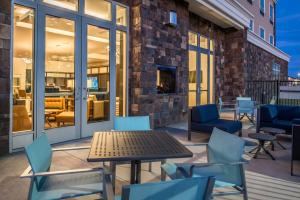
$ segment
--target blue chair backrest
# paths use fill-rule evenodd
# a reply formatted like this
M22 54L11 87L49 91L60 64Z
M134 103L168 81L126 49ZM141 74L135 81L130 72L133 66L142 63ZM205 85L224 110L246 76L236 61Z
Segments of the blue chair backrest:
M216 104L206 104L208 105L203 105L197 106L192 108L192 122L203 123L211 121L218 119L219 119L219 113Z
M237 101L238 111L241 112L246 112L244 113L250 112L254 112L255 105L254 101L248 100L239 100Z
M223 164L230 163L240 162L244 159L242 158L244 151L245 142L246 141L235 135L228 133L217 128L214 128L208 144L208 162L211 163L225 163ZM242 180L243 172L240 166L225 165L220 167L223 173L218 179L223 181L238 185L242 185Z
M119 131L138 131L151 130L150 125L150 120L149 116L134 116L130 117L116 117L114 121L114 130Z
M183 199L192 200L203 200L210 199L212 190L209 186L210 184L213 188L214 182L214 178L204 177L196 177L198 178L177 179L175 180L156 183L151 183L132 185L127 186L123 187L122 194L122 200L172 200L185 200Z
M242 100L250 100L251 102L251 97L237 97L236 99L237 101Z
M49 171L51 165L52 159L52 149L45 134L43 134L35 140L34 141L33 143L26 147L25 148L26 155L33 172L36 173L41 172L45 172ZM30 199L34 199L37 194L37 192L42 185L45 179L46 178L38 177L33 180L30 193Z

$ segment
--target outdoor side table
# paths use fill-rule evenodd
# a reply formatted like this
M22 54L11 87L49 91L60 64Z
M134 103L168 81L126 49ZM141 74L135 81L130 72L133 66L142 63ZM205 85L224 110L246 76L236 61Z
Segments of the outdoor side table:
M140 183L141 171L141 161L154 160L163 160L169 158L181 158L192 157L193 153L173 137L166 132L162 131L115 131L111 132L98 132L94 133L93 137L90 151L87 160L89 162L104 162L108 161L113 162L131 161L131 184Z
M278 135L285 134L286 134L286 131L282 129L269 127L263 127L259 129L261 130L259 131L264 131L262 132L267 133L271 135L276 137L276 141L279 146L283 149L286 150L286 148L278 141L276 136ZM272 142L272 151L274 151L274 142Z
M250 138L258 140L259 142L258 146L249 152L250 153L254 152L256 150L255 154L254 154L253 158L257 158L258 155L261 150L262 150L268 155L273 159L271 160L275 160L275 158L273 156L264 146L266 142L272 142L276 140L276 137L268 134L256 133L251 133L247 136Z

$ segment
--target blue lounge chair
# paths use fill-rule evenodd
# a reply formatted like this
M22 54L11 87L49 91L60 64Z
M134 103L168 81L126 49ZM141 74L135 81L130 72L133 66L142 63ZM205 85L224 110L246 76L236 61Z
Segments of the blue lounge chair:
M105 180L105 192L108 200L184 200L210 200L213 189L213 186L215 181L215 177L201 177L182 179L173 180L164 182L152 183L139 184L124 186L122 189L122 195L115 198L110 181L110 176L106 176Z
M212 194L215 196L220 196L238 194L243 194L244 199L247 200L247 190L244 169L244 164L247 163L242 157L244 151L245 141L237 136L231 134L216 128L214 129L208 144L199 144L207 146L207 154L208 163L199 164L187 163L178 164L168 163L164 164L162 167L166 172L168 176L172 179L187 177L210 176L215 176L216 180L215 187L226 187L232 188L238 190L224 193L220 192ZM197 145L191 145L194 146L199 146Z
M98 193L102 194L103 190L103 169L101 168L78 169L74 170L58 171L50 171L51 164L52 160L52 156L54 151L62 151L71 150L88 149L89 147L66 148L60 149L52 149L45 134L44 134L38 138L30 145L25 148L25 151L30 165L23 173L20 177L23 178L31 178L29 193L28 194L28 199L33 200L58 199L67 198L71 198Z

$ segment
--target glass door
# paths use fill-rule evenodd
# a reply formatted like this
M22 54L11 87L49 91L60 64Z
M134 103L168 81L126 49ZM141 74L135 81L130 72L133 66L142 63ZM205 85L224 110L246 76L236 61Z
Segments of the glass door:
M113 70L111 66L116 66L112 62L113 52L115 52L111 39L113 34L115 35L107 25L103 23L89 19L83 19L82 44L83 47L82 52L82 115L82 137L87 137L92 135L95 131L104 130L111 130L112 126L112 119L114 115L113 110L114 98L110 98L115 95L115 90L112 84L115 78L112 71Z
M61 12L51 8L39 6L38 22L39 30L38 36L37 69L37 94L37 119L39 120L37 124L38 135L45 131L51 143L55 143L75 139L80 137L80 96L81 88L80 79L80 58L81 48L80 39L81 34L80 30L81 20L78 16L69 13Z

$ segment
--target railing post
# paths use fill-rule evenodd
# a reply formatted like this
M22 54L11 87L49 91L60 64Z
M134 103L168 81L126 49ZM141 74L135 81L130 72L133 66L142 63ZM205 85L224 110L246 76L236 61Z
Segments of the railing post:
M279 89L280 85L280 81L278 80L277 79L276 94L277 92L276 99L276 104L280 103L279 102L279 97L280 93L279 95L280 91L280 87Z

